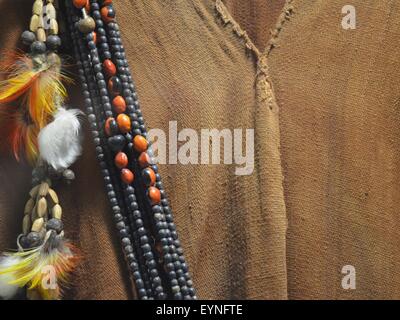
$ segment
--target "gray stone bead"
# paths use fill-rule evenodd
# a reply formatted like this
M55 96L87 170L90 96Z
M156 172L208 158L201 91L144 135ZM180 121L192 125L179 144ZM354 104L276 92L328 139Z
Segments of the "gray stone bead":
M45 43L40 41L34 41L31 45L31 52L34 54L41 54L45 53L47 49Z
M34 33L28 30L27 30L23 32L21 36L21 39L24 45L31 45L36 39L36 37Z
M59 36L55 35L48 35L46 43L48 48L52 50L56 50L57 48L61 46L61 40Z
M180 287L178 286L173 286L171 289L174 294L176 294L180 292Z
M88 16L88 17L85 18L80 20L78 23L78 29L83 33L89 33L95 30L96 24L94 19Z
M46 225L46 229L49 230L53 230L59 233L63 230L63 222L59 219L53 218L48 221L47 221Z
M26 238L26 242L29 248L30 247L36 247L40 245L42 241L42 239L39 233L37 232L29 232Z
M123 238L121 240L123 246L126 246L131 245L131 242L129 238L127 237Z

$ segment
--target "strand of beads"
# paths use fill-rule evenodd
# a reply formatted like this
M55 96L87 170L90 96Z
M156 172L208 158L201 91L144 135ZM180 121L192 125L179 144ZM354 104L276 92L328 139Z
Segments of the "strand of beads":
M146 153L148 144L142 133L146 128L140 128L136 119L138 118L132 104L133 100L131 91L127 81L127 70L125 66L126 62L122 59L118 59L117 54L120 54L121 46L116 43L116 39L111 39L112 56L109 51L108 40L103 31L103 21L107 24L113 23L113 17L109 17L109 12L114 12L110 4L103 6L101 14L98 10L98 5L96 1L91 1L91 5L93 17L97 18L101 16L103 20L96 20L99 33L101 32L99 47L102 49L104 57L109 58L110 56L114 59L107 59L102 63L112 64L116 61L116 67L119 77L112 75L109 81L109 87L111 94L115 88L115 82L122 84L121 88L123 96L117 95L113 101L113 106L116 112L125 112L126 108L126 101L128 101L129 107L128 112L133 124L138 124L133 133L136 134L133 142L133 146L135 150L133 154L135 157L137 152L141 152ZM160 201L160 193L158 189L154 187L155 181L155 174L152 168L147 167L143 169L143 180L148 188L148 196L152 205L156 205L154 214L162 220L154 224L157 229L158 240L168 245L167 234L163 228L165 219L158 205ZM179 299L182 298L176 277L171 280L171 290L175 298ZM173 266L168 259L170 257L169 252L165 252L167 260L164 256L164 261L170 262L165 267L170 269L167 271L173 271ZM121 110L115 100L122 101L124 108ZM135 172L142 172L135 167ZM122 76L122 80L118 79ZM116 93L121 94L121 92Z
M67 16L69 21L70 32L74 46L75 57L79 68L80 78L85 99L86 110L90 123L97 156L101 166L108 167L104 163L107 153L105 139L103 131L98 129L104 125L100 120L104 117L102 109L100 105L98 90L93 71L92 65L89 59L89 55L80 33L76 29L75 25L78 24L79 18L75 16L69 0L67 0L66 5L68 12ZM106 186L107 191L114 216L114 220L120 236L126 259L129 264L131 273L134 279L135 283L140 285L145 282L142 278L143 272L140 267L137 257L130 249L131 243L129 228L126 223L126 211L122 204L121 199L118 199L116 195L121 193L117 191L115 180L108 170L103 168L102 172ZM139 298L144 299L148 299L148 294L147 290L138 289ZM89 26L90 21L86 20Z
M161 286L161 279L158 275L157 264L149 243L149 238L147 235L147 228L144 228L137 202L134 194L134 190L132 185L134 178L133 172L127 168L128 162L127 155L121 150L124 148L123 135L128 140L132 140L129 134L130 126L130 119L120 110L116 112L116 119L113 118L110 109L109 98L106 91L104 87L100 92L101 98L108 117L105 124L106 128L105 130L108 136L110 136L109 141L111 146L116 153L115 164L121 171L121 180L123 181L128 201L129 199L128 208L132 210L133 224L136 231L133 234L140 237L140 246L137 250L141 250L146 261L149 276L152 282L152 287L154 290L157 298L161 299L166 297ZM93 42L89 38L88 46L91 52L95 69L98 62L98 55L96 52L96 47ZM105 73L110 77L115 75L116 70L111 61L107 60L103 64L105 69ZM104 77L99 71L96 75L98 81L104 82ZM99 87L104 84L98 82Z
M101 65L99 69L99 65L95 50L93 46L90 42L89 46L91 51L91 60L87 63L92 66L95 71L97 71L97 79L93 79L95 84L103 89L102 79L99 73L101 70ZM144 297L145 294L149 295L152 293L151 289L147 288L145 273L143 277L144 282L140 279L136 279L136 286L138 290L139 297ZM137 262L135 262L130 264L134 278L138 275ZM100 94L102 104L107 103L107 99L105 99L104 90L103 91L103 95ZM127 249L131 251L133 249L131 244L124 246L125 252ZM154 260L152 261L150 260L148 264L150 266L157 266ZM130 178L129 175L122 175L126 182L128 182ZM129 205L137 210L138 205L134 202ZM110 130L116 129L116 124L111 123ZM109 109L111 108L106 106L105 114L110 115ZM114 168L109 162L108 167L111 172ZM91 34L89 34L85 37L89 38L89 43L91 40ZM143 237L143 229L139 229L138 231L140 232ZM118 222L117 227L121 227L121 222ZM122 239L124 245L127 239ZM108 148L108 147L106 142L104 148ZM143 267L144 263L138 265ZM83 43L81 47L86 47ZM153 270L152 275L156 274ZM85 51L85 48L80 49ZM85 19L89 20L87 17ZM80 25L78 22L78 27ZM78 38L81 39L81 36ZM80 40L82 43L84 42ZM100 132L103 133L103 131Z
M147 184L149 196L158 200L153 203L152 214L154 218L153 221L158 232L159 240L162 245L165 265L174 293L179 300L181 293L186 300L195 296L193 285L178 237L166 194L163 188L157 165L150 163L149 156L145 149L140 152L136 151L136 160L139 164L138 168L142 173L144 180ZM126 57L124 48L121 40L119 27L115 20L115 12L112 7L112 1L97 1L91 0L93 17L97 18L102 15L103 20L95 23L105 24L106 36L102 31L101 42L98 47L105 50L103 55L106 59L110 59L110 55L115 63L120 79L116 81L122 89L123 100L125 99L128 113L132 121L134 132L141 139L140 135L147 137L146 129L140 108L134 84L131 75ZM101 3L101 12L93 9L94 3ZM114 79L109 87L113 88ZM109 46L111 50L111 56L108 50ZM153 198L149 200L153 202Z
M23 44L31 46L32 53L38 54L42 54L46 52L46 50L55 51L61 46L61 40L58 35L59 29L56 17L56 10L53 4L55 0L35 0L32 10L32 15L29 29L23 32L21 37Z
M94 72L102 107L104 111L104 129L108 139L109 146L115 154L115 166L121 170L121 183L124 189L126 205L130 214L134 244L138 251L144 256L148 275L151 280L155 296L160 299L165 298L166 294L163 290L163 283L169 282L168 293L175 299L187 299L196 298L181 246L177 237L176 229L156 165L151 165L146 130L134 86L120 38L118 25L114 21L115 13L109 0L100 1L101 9L98 1L90 0L92 19L83 9L83 19L77 23L79 30L86 34L85 38L90 55L90 62ZM155 259L158 255L155 248L159 249L163 274L159 275ZM79 10L87 6L87 2L74 0L74 4ZM157 243L149 243L152 238L148 230L153 230ZM141 210L146 211L146 216L141 215ZM146 220L152 225L146 226ZM92 33L94 29L95 24L96 32Z
M127 110L126 95L126 90L122 88L120 77L121 75L111 59L111 55L105 31L103 27L104 25L99 11L99 7L96 1L91 1L91 9L92 15L96 20L97 45L100 49L100 56L104 58L103 63L109 78L108 81L108 92L112 100L113 111L118 123L119 118L123 117L124 121L135 123L135 117ZM149 228L144 226L146 223L145 218L138 209L137 211L138 206L136 200L135 189L131 186L125 190L126 192L127 200L131 209L133 210L132 214L133 226L133 233L139 237L138 245L143 252L148 270L149 276L152 280L154 290L157 297L161 298L165 296L162 290L162 280L158 274L157 265L155 262L156 254L153 248L150 244L151 236L147 231ZM115 165L122 170L128 166L128 156L122 152L117 152ZM132 136L130 132L125 132L120 129L128 141L132 141ZM141 132L133 128L133 134L140 134ZM128 143L128 148L132 149L132 143ZM115 120L112 118L107 120L111 123ZM122 95L124 90L124 98ZM152 177L155 177L154 172ZM129 120L126 116L129 116Z
M133 184L135 177L132 171L128 167L129 162L126 154L123 150L125 145L117 143L117 147L113 146L113 141L122 141L123 137L128 142L132 140L130 133L131 126L131 122L128 116L124 113L125 109L121 108L121 104L116 106L114 98L113 105L113 114L107 113L106 125L105 129L115 153L115 164L121 171L121 178L129 203L127 204L133 226L136 231L134 235L141 237L141 245L137 246L137 250L142 252L142 254L145 259L148 270L149 277L152 283L152 287L155 293L157 298L162 299L166 297L163 291L160 278L158 275L157 265L154 255L148 242L147 228L143 227L143 221L141 218L138 204L135 199ZM107 59L103 62L105 76L112 77L116 75L115 67L111 61ZM100 93L102 97L103 103L105 110L110 110L108 91L104 88ZM89 39L88 44L91 54L98 58L100 56L95 52L96 48ZM101 81L105 79L104 75L97 73L96 77ZM91 8L97 6L93 2ZM134 216L132 214L136 211ZM123 103L122 97L120 97ZM101 30L98 26L100 32Z

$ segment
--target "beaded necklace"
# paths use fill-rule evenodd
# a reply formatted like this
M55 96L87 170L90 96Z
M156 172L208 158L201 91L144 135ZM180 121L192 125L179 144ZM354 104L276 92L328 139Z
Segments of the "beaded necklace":
M135 88L121 40L119 28L115 20L115 13L111 0L95 1L66 0L65 4L67 10L68 22L80 75L88 118L90 122L97 155L102 171L111 205L125 255L135 282L139 298L144 299L196 299L193 285L178 237L167 197L162 184L157 165L152 163L147 135Z

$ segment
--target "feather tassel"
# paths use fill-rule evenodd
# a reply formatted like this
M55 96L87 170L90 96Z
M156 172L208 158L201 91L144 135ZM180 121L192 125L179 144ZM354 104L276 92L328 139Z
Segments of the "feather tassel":
M17 61L15 64L11 64L7 63L2 69L5 70L9 77L6 80L0 81L0 104L8 103L17 99L27 91L37 78L42 68L35 69L33 63L32 59L25 55L16 55Z
M21 288L26 286L29 291L38 293L42 299L46 300L55 299L60 299L62 294L62 289L68 284L68 276L75 268L80 258L76 248L68 241L64 239L62 235L56 235L54 231L48 231L43 244L36 248L25 251L21 251L14 253L4 253L2 258L5 263L0 264L0 276L3 281L0 285L0 290L3 290L3 297L11 299L17 291L15 287Z
M27 104L30 116L33 122L40 128L44 127L45 125L57 108L57 104L61 104L67 95L65 88L61 81L71 81L68 77L61 72L61 61L58 55L51 53L52 54L36 56L32 58L28 56L20 56L18 60L14 65L9 67L8 78L0 82L0 104L7 104L11 102L15 102L18 98L23 97L26 104Z
M0 66L8 75L8 79L0 81L0 103L1 107L0 114L0 130L3 136L8 137L1 144L6 144L12 150L17 160L19 160L24 153L28 161L32 164L37 160L38 152L37 140L39 131L47 125L57 111L57 107L62 104L67 95L65 88L61 81L71 81L68 77L61 72L61 61L58 55L54 53L31 57L27 55L15 54L17 60L12 64L8 63ZM17 104L18 107L9 105L11 103ZM73 155L76 150L74 150L70 153Z
M16 275L12 272L7 273L0 275L0 298L7 300L12 299L17 294L20 287L15 284L9 284L16 280ZM0 270L4 270L9 268L20 263L20 257L6 256L2 256L4 257L0 257Z
M54 116L54 120L41 130L38 137L38 141L40 157L44 160L56 170L68 168L77 158L81 153L81 125L78 117L81 113L81 111L77 109L71 109L59 108Z
M16 159L19 161L23 155L32 164L36 161L38 154L37 137L39 130L33 123L29 122L29 116L23 111L18 109L8 108L3 106L0 110L0 135L5 138L1 140L2 149L6 149L10 148Z

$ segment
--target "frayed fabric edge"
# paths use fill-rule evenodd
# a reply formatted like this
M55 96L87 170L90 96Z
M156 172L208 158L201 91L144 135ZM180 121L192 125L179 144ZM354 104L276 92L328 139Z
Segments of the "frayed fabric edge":
M240 38L244 40L245 48L252 52L258 57L262 54L260 52L258 49L254 44L245 30L243 30L240 26L234 19L231 15L222 1L223 0L216 0L215 7L216 10L223 23L225 26L230 24L232 27L233 32Z
M293 0L287 0L285 4L274 28L271 32L271 37L268 41L264 52L262 53L253 42L246 31L242 29L229 12L222 0L216 0L215 4L215 8L218 15L223 22L224 26L228 25L232 25L232 30L239 38L243 39L246 49L252 52L259 58L263 55L268 56L271 51L277 46L277 42L280 34L286 21L290 20L294 12L294 8L292 4Z

